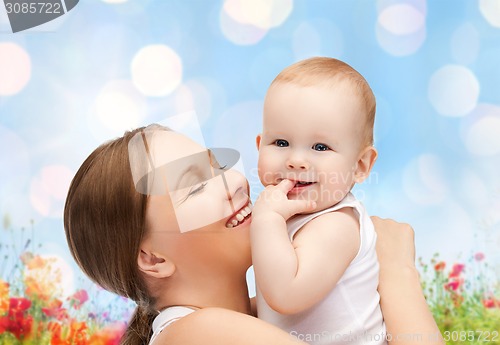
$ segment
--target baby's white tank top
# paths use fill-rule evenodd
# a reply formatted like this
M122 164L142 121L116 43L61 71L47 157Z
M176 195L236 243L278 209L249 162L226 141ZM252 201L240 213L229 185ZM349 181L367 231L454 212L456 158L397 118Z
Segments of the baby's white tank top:
M283 315L276 312L268 306L257 287L257 303L258 317L277 326L307 343L316 345L335 344L387 344L385 327L379 303L380 298L377 290L379 269L375 248L376 242L376 235L373 224L364 207L350 192L342 201L327 209L311 214L294 216L287 223L289 238L293 240L294 235L309 221L323 214L339 210L346 207L352 207L359 218L360 228L360 244L358 252L333 290L321 301L309 309L293 315Z

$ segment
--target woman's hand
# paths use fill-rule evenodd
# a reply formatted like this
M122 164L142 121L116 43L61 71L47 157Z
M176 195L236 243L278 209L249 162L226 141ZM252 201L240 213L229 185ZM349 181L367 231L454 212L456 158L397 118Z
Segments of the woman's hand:
M377 244L376 248L380 267L379 283L380 303L390 343L395 344L413 345L444 344L442 337L430 311L422 291L418 272L415 266L415 256L414 231L408 224L398 223L392 220L383 219L376 217L372 217L377 235Z
M414 231L410 225L403 223L399 223L390 219L382 219L378 217L371 217L377 233L377 242L376 249L381 271L402 268L415 268L415 256Z

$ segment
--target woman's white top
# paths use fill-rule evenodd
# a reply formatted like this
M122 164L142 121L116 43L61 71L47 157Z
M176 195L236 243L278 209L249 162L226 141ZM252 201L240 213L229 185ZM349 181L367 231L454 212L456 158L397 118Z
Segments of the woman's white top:
M174 307L169 307L160 312L156 317L153 322L152 326L153 334L149 342L150 345L153 344L154 341L163 330L171 324L185 316L186 316L195 311L194 309L186 307L180 306L172 306Z

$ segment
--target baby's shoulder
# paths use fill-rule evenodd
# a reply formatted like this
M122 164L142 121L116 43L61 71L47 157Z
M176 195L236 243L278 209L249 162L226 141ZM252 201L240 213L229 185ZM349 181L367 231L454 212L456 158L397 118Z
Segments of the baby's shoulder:
M359 221L357 213L354 208L350 207L345 207L340 209L324 213L314 218L305 225L310 227L327 226L335 228L339 228L343 229L348 228L359 228Z
M348 236L357 241L359 237L359 222L357 214L353 208L349 207L346 207L341 209L324 213L317 216L302 226L295 234L293 238L295 242L301 238L311 237L315 237L317 240L323 238L326 242L327 240L336 241L339 236Z

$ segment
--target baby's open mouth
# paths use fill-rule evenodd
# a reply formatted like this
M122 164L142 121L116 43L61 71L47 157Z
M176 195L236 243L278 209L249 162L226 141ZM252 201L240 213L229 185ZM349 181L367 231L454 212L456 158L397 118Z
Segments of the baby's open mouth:
M311 185L312 184L316 182L310 182L300 181L296 181L295 186L293 187L298 187Z
M297 180L293 181L295 183L293 187L288 193L291 194L296 194L300 193L305 190L309 187L315 184L317 182L301 181L295 181Z
M228 228L233 228L243 223L249 218L250 218L252 210L252 206L249 199L246 205L245 205L231 216L227 222L225 226Z

